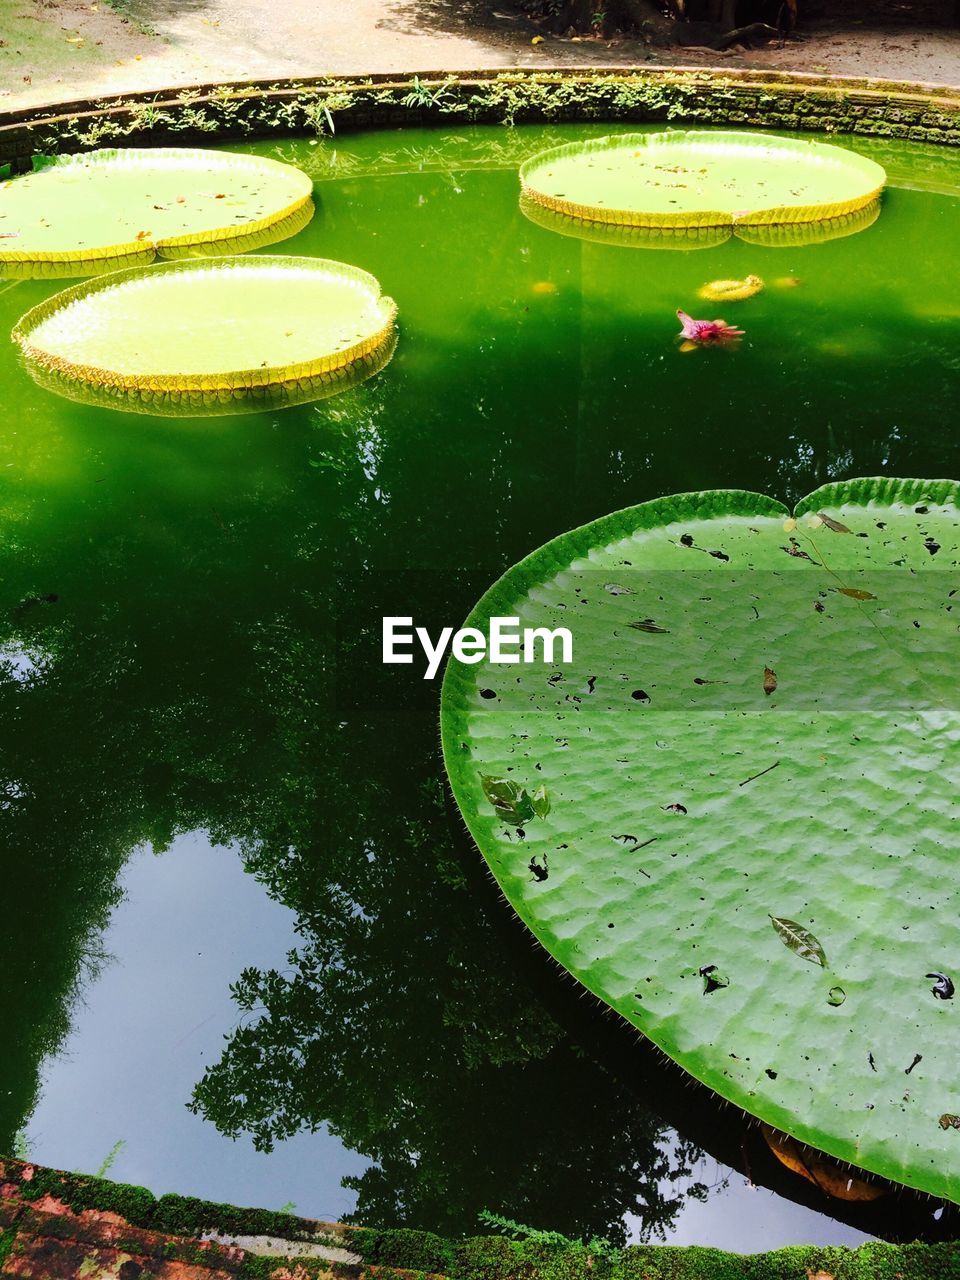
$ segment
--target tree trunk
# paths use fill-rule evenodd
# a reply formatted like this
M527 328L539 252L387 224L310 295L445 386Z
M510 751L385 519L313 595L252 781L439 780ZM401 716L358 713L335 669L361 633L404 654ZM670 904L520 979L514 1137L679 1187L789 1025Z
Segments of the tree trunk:
M562 34L572 27L579 32L585 32L590 30L593 13L598 10L594 0L566 0L558 14L549 24L549 30Z
M594 30L594 15L603 14L603 34L609 34L618 29L644 28L659 36L671 28L670 20L665 18L656 0L567 0L558 15L550 24L550 29L562 34L572 27L579 32L588 33Z
M720 25L727 31L737 26L737 0L710 0L709 10L710 14L710 20Z

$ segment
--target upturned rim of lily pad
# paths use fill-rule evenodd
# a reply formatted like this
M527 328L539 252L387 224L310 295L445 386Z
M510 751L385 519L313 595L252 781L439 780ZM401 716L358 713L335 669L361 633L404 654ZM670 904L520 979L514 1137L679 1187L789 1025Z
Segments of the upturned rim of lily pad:
M89 277L119 267L142 266L159 258L169 260L259 249L296 234L313 218L313 181L301 169L273 158L230 151L195 148L110 148L56 157L33 172L0 181L0 199L4 236L0 241L0 276L10 279ZM143 174L143 189L137 192L137 208L146 224L134 237L111 241L106 218L102 240L92 228L78 235L75 215L86 175L101 177L105 170L129 177ZM167 186L178 173L201 173L213 186L237 184L235 193L206 192L205 216L197 220L186 203L182 229L153 235L147 220L150 199L178 199L168 192L151 196L147 188L154 182ZM51 202L60 207L64 243L45 248L30 245L30 228L44 222ZM224 199L222 215L210 221L208 201ZM243 179L260 181L268 189L253 197ZM117 194L121 225L123 216L122 193ZM8 219L25 220L11 231Z
M879 198L860 209L813 222L712 226L681 225L673 226L628 226L589 220L551 209L522 193L519 202L520 211L527 220L544 230L585 243L632 249L677 251L694 251L714 248L734 238L765 248L790 248L821 244L855 235L872 227L880 217L881 205Z
M817 141L738 131L670 130L652 133L623 133L560 145L530 157L519 169L522 196L554 212L595 224L609 224L624 228L732 228L817 222L842 217L869 206L879 198L888 177L880 164L854 151ZM692 155L709 163L711 152L729 161L730 154L749 157L753 163L772 155L789 159L792 173L805 167L828 172L833 190L828 198L806 203L787 186L753 208L696 207L695 198L676 192L677 210L669 211L645 206L646 181L637 179L629 206L608 203L597 195L593 200L576 199L550 189L554 165L570 160L586 168L601 159L614 160L622 170L635 157L645 158L656 153L675 159ZM598 193L602 188L603 174L590 174Z
M29 368L55 376L59 383L74 382L77 386L139 396L149 403L160 393L195 394L216 399L219 393L251 393L262 399L267 388L280 392L285 385L298 382L308 386L388 349L398 313L396 302L382 292L379 281L372 274L350 264L319 258L245 255L161 263L108 274L71 286L32 308L19 319L11 334ZM68 359L34 342L35 330L58 312L107 292L122 289L127 285L207 272L213 280L219 272L260 272L266 269L280 277L286 271L318 277L338 276L367 294L375 316L373 325L356 341L332 351L318 350L315 357L297 362L201 373L129 373ZM311 394L302 399L319 398Z

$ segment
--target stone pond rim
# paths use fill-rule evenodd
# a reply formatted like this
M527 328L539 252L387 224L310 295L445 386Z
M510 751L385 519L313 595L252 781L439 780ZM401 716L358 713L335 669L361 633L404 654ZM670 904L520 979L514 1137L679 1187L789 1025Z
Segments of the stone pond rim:
M596 1252L580 1242L554 1246L487 1235L455 1240L424 1230L354 1227L316 1221L288 1213L214 1203L176 1193L157 1196L145 1188L57 1170L13 1159L0 1158L0 1276L41 1275L51 1280L84 1275L152 1274L194 1280L331 1280L425 1280L427 1275L442 1280L513 1280L636 1280L765 1280L825 1276L833 1280L941 1280L957 1274L958 1247L954 1242L893 1244L872 1241L857 1248L798 1246L743 1257L714 1248L631 1244L613 1254Z
M482 71L446 75L442 72L239 81L68 101L0 113L0 165L9 164L16 173L29 169L32 155L75 152L109 145L184 145L307 133L328 128L327 111L338 132L449 122L459 128L470 123L612 121L665 122L671 125L722 124L745 128L840 132L960 147L960 87L790 72L690 67L608 69L602 67L572 71L556 68ZM428 90L445 87L439 99L418 104L404 103L415 83Z

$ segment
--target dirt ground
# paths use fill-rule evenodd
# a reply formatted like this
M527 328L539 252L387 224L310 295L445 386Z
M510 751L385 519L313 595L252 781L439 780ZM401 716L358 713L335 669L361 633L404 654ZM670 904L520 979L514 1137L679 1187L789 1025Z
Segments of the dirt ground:
M882 25L866 24L862 0L846 0L842 20L813 20L804 26L800 40L727 55L650 48L639 41L556 38L531 43L540 30L505 0L267 0L11 0L0 0L0 111L103 94L236 79L318 75L341 72L460 70L513 66L682 65L789 69L960 85L960 28L947 25L952 0L888 0Z

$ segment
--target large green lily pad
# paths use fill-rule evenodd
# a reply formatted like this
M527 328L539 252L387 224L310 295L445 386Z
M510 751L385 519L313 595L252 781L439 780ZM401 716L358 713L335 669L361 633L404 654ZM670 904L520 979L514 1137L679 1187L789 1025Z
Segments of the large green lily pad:
M754 133L700 130L646 134L626 133L559 146L528 159L519 170L524 198L570 217L627 227L721 227L810 222L843 217L875 202L886 181L885 171L876 162L851 151L822 143Z
M172 259L260 248L297 233L313 215L312 181L295 166L254 155L186 148L104 150L60 158L29 175L0 182L0 276L49 278L92 275L112 268L146 264L158 257Z
M593 993L716 1093L777 1128L861 1168L940 1196L960 1201L960 993L960 884L955 847L960 826L960 571L959 485L948 481L866 479L825 487L800 503L794 515L771 498L742 492L707 492L646 503L557 538L509 571L482 599L466 624L485 630L491 616L520 618L522 627L568 627L574 638L573 664L448 663L442 697L442 745L452 787L466 823L511 905L551 955Z
M350 265L322 259L254 255L158 265L112 273L62 291L25 314L12 332L30 370L42 384L70 397L112 407L163 414L240 412L318 399L345 384L345 369L364 376L380 367L392 350L396 306L370 274Z

